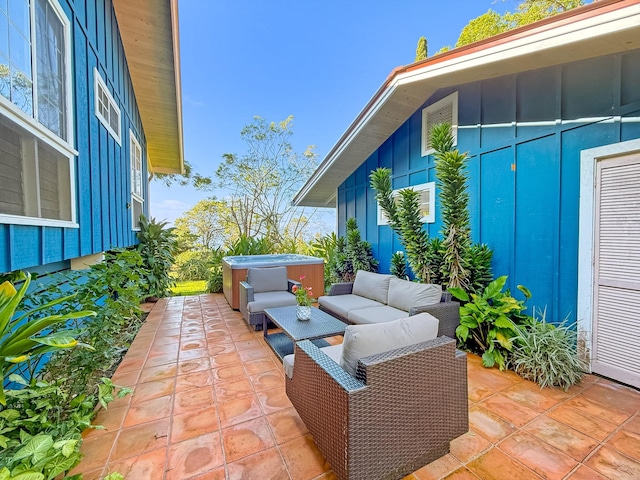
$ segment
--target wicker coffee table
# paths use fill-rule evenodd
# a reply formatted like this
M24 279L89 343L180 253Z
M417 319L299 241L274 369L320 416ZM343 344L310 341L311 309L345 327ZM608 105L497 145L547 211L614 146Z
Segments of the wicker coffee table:
M263 324L264 339L269 344L281 361L287 355L293 353L294 343L301 340L308 339L320 347L329 345L323 338L343 334L346 327L345 323L322 311L317 308L311 308L311 318L307 321L301 321L296 318L296 306L287 306L285 307L269 308L265 309L265 317ZM281 328L282 332L268 334L268 320L272 321L275 325Z

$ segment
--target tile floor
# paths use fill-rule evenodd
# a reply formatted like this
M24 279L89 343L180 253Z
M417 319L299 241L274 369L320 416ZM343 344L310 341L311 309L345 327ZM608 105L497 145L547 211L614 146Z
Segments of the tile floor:
M99 411L96 421L106 429L87 431L82 449L86 456L73 473L84 473L84 480L100 479L115 470L130 480L216 480L220 479L327 480L335 477L285 395L282 368L260 334L249 329L239 313L230 309L222 294L162 299L155 306L113 378L116 383L134 388L134 395L113 402L107 411ZM640 479L640 392L595 376L587 375L583 382L566 392L555 389L542 389L510 372L483 369L477 356L468 356L470 432L452 442L450 453L408 476L405 480L447 479Z

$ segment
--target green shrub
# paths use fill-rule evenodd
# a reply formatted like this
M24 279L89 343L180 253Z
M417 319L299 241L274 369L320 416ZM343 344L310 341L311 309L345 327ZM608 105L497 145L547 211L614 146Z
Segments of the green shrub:
M581 380L583 373L587 368L586 362L579 358L576 350L577 342L577 336L573 325L567 325L567 320L556 326L546 322L546 311L538 312L539 318L532 317L524 325L516 326L516 334L514 338L514 346L509 359L508 366L523 378L536 382L542 387L551 386L561 387L565 390Z
M513 338L517 333L517 325L523 323L528 318L521 313L526 309L524 302L517 300L511 296L509 291L502 292L508 276L502 276L489 284L481 294L471 294L471 298L460 288L448 288L449 292L456 298L466 303L460 307L460 324L456 330L457 337L469 350L481 354L484 367L492 367L496 364L501 370L505 368L507 357L513 349ZM519 284L518 288L528 300L532 294L524 287Z
M223 274L221 265L216 265L210 269L209 277L207 282L206 291L210 293L221 293L223 290Z
M177 241L172 228L166 228L167 222L158 222L153 218L148 219L142 214L140 220L140 230L137 234L139 242L137 249L141 256L145 273L145 281L143 285L145 296L158 297L163 297L167 295L173 281L169 274L174 262L174 256L177 246Z
M346 228L347 230L345 237L339 237L336 245L335 262L332 266L334 275L342 282L350 282L355 279L355 275L358 270L362 270L372 272L377 272L378 262L373 256L371 244L361 239L360 233L355 219L351 218L347 220Z
M310 242L308 252L310 255L324 259L324 286L326 292L333 283L337 283L339 279L336 275L336 259L338 238L334 231L315 239Z
M25 387L14 390L7 390L7 406L0 409L0 466L0 479L18 478L33 479L51 479L69 471L81 461L80 447L82 443L81 433L88 428L103 428L90 425L95 412L94 408L98 400L104 407L116 397L121 398L132 391L127 388L122 388L115 385L107 378L103 378L97 391L97 397L84 395L71 396L61 388L64 378L50 383L33 380L29 383L17 375L11 375L10 380Z
M177 281L205 280L209 277L210 273L209 271L212 265L212 259L213 255L211 250L199 249L201 250L191 250L182 252L176 256L173 271L173 273Z
M392 254L391 258L390 273L395 276L402 279L407 279L407 268L405 255L403 251L399 251Z
M87 309L64 314L58 311L58 305L71 300L76 295L72 295L49 301L35 308L28 308L23 300L31 282L31 276L28 272L17 276L25 280L17 291L11 282L6 281L0 285L0 404L5 405L4 376L15 368L16 364L29 361L46 353L61 349L68 349L76 346L80 343L76 340L77 331L68 331L52 332L51 329L57 325L66 325L67 321L96 315L95 311ZM24 310L19 314L15 314L18 309ZM38 314L38 312L48 312L45 314Z

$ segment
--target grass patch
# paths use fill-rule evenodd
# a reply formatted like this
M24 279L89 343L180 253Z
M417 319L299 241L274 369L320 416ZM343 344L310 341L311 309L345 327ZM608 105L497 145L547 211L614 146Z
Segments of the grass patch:
M195 281L190 281L176 282L176 285L170 289L172 296L183 296L196 295L206 293L206 288L207 280L197 280Z

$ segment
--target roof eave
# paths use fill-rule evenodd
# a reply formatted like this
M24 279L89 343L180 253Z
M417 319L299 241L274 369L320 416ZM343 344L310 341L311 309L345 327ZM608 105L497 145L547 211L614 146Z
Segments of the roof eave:
M114 7L136 98L146 138L147 154L150 171L160 173L182 173L184 169L184 157L179 42L178 13L177 0L113 0Z
M437 90L444 87L471 82L606 54L640 47L640 6L638 0L603 0L533 24L402 67L395 68L386 80L347 129L310 178L293 199L293 205L323 207L332 206L338 186L361 164Z

